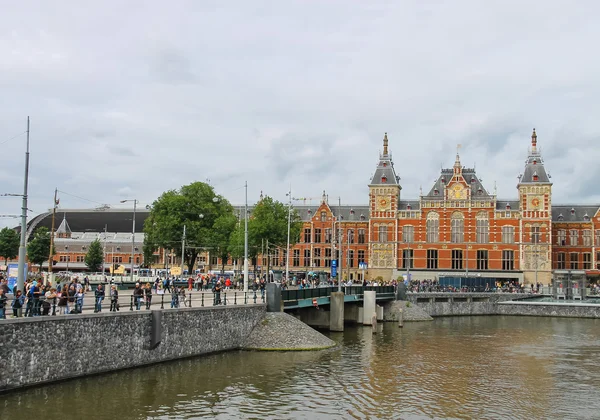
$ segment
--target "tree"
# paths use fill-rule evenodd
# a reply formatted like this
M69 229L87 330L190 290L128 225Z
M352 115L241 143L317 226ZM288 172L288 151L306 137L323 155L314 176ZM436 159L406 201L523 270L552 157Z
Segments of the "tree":
M236 220L232 206L226 199L216 194L212 186L202 182L195 182L175 190L166 191L152 204L150 213L144 224L146 251L162 248L172 250L180 256L184 225L186 232L186 245L184 259L190 273L192 272L199 250L206 249L226 257L227 242L235 225Z
M44 227L41 227L36 230L34 237L27 246L27 254L29 261L33 264L39 265L41 271L43 263L49 259L50 249L50 233L48 229Z
M103 247L98 239L95 239L90 245L87 253L85 257L85 263L88 268L91 272L97 272L101 270L103 265L104 257Z
M18 233L13 229L5 227L0 232L0 257L5 258L5 264L8 264L8 260L16 258L18 255L20 243L20 237Z

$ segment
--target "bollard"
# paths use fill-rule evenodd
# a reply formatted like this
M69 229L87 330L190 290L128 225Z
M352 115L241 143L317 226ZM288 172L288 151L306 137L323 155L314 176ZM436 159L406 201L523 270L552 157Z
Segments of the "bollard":
M245 304L249 303L247 301L247 293L249 292L244 292L244 304Z
M130 304L130 311L133 311L133 297L134 299L133 295L131 295Z
M204 307L204 294L202 291L202 293L201 297L202 295L201 302L201 306Z
M227 303L227 301L226 292L223 293L224 296L223 301L223 302L224 307Z
M237 305L237 293L238 292L234 291L234 305Z
M399 328L403 328L403 309L399 309L399 321L398 326Z
M257 300L257 296L255 292L254 294L254 298L253 298L254 300L254 304L256 304Z
M192 295L190 292L189 297L189 306L191 309L192 305Z
M162 294L161 297L161 309L164 309L164 294Z
M57 297L53 298L53 308L52 315L55 316L56 314L56 302L57 298L55 298Z

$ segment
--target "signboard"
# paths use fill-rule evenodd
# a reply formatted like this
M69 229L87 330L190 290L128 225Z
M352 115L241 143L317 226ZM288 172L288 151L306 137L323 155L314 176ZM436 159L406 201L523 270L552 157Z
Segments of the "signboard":
M368 269L368 264L364 262L360 262L362 263L359 263L359 269L364 270Z
M337 275L337 260L332 260L331 263L331 275L332 277L336 277Z
M170 274L174 276L180 276L181 274L181 267L174 266L170 268Z
M9 264L7 270L7 274L9 291L12 292L14 288L17 283L18 275L18 264ZM26 278L27 276L28 269L28 265L26 262L24 270L25 276Z

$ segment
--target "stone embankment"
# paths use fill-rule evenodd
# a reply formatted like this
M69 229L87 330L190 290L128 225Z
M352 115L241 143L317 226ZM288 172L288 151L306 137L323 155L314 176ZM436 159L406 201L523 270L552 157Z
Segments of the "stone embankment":
M403 321L409 322L431 321L434 319L421 308L415 304L407 301L396 301L392 302L389 302L384 305L383 318L383 322L398 322L400 310L402 310L403 316Z
M290 315L282 312L277 312L273 313L266 313L263 319L256 325L247 338L243 346L244 349L252 350L271 351L290 351L319 350L334 347L336 343L322 334Z

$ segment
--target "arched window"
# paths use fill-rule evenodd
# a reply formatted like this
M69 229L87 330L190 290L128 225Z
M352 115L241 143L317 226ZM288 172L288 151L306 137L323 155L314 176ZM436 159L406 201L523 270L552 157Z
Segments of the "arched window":
M476 217L476 242L482 244L489 243L489 223L488 216L486 212L479 212Z
M454 212L451 217L451 243L462 243L464 240L464 216L459 212Z
M429 212L427 216L426 227L427 242L431 243L435 243L439 242L439 214L435 212Z

